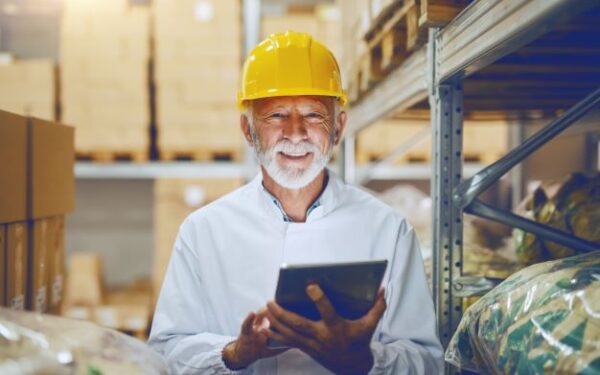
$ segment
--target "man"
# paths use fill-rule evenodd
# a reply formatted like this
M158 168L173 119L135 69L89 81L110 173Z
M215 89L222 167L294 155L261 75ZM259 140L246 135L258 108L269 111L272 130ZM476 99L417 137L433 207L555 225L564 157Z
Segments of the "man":
M245 61L239 102L245 113L241 116L241 127L246 139L255 149L262 173L247 185L193 213L181 225L156 309L149 344L166 358L171 372L179 374L332 374L436 374L442 370L442 349L435 333L435 317L414 230L397 212L359 189L347 185L325 168L340 140L346 123L346 114L339 108L345 104L338 66L330 51L307 34L287 32L272 35L253 50ZM316 322L286 311L273 301L280 264L360 261L368 259L387 259L389 264L384 283L372 309L362 318L352 321L339 317L318 285L307 286L307 292L323 318ZM269 337L285 344L291 349L271 349L266 345Z

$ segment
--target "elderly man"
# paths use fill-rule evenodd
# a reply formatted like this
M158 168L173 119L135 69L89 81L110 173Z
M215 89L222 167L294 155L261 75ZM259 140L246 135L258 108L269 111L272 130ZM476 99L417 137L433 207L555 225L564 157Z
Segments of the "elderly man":
M339 108L345 104L338 66L330 51L307 34L287 32L272 35L253 50L245 62L239 102L244 111L240 125L246 139L254 148L261 167L261 174L247 185L193 213L181 225L156 309L149 344L165 357L172 372L178 374L332 374L433 374L442 372L442 349L437 337L433 307L414 230L397 212L361 190L347 185L325 168L340 140L346 123L346 114ZM306 288L320 313L321 320L313 321L286 310L273 301L280 264L360 261L386 258L389 262L382 289L370 311L358 320L346 320L338 316L326 296L316 284ZM269 337L287 345L288 349L271 349L267 344Z

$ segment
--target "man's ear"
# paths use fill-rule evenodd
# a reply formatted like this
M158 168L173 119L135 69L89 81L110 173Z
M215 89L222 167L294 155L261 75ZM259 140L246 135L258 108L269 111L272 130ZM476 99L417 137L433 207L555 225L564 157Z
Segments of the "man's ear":
M347 115L345 111L340 111L336 120L336 124L335 129L336 132L335 137L335 145L337 146L341 140L345 129L347 119Z
M246 140L250 147L254 146L250 124L246 115L247 114L241 114L240 117L240 123L241 129Z

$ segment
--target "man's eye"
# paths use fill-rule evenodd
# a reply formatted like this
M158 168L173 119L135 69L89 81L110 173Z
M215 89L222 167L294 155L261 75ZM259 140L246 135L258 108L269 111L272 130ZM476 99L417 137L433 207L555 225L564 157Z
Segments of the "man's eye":
M269 114L269 118L276 119L281 119L285 118L285 115L282 113L274 113L270 115Z
M317 113L316 113L312 112L314 113L310 113L306 115L307 118L312 119L321 119L324 117L321 114Z

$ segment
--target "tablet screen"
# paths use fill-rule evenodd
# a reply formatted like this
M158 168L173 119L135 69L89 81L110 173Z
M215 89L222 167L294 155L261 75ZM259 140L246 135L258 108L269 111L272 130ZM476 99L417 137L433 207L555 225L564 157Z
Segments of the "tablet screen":
M306 293L306 286L311 283L318 283L337 312L341 317L352 320L360 318L369 311L373 304L384 275L388 260L377 260L360 262L281 266L275 299L281 307L313 320L320 320L320 314Z

